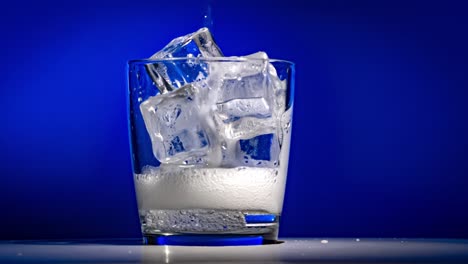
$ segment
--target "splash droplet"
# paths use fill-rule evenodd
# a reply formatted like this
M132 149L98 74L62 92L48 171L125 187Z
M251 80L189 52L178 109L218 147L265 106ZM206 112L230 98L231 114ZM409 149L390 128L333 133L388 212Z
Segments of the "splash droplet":
M203 27L207 27L212 33L213 31L213 25L212 8L212 4L213 0L207 0L206 2L205 0L206 6L206 7L204 11L203 20Z

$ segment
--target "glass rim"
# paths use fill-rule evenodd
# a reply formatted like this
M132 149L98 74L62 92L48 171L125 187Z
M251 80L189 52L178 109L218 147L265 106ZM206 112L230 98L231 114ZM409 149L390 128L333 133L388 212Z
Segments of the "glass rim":
M170 57L172 58L150 59L137 59L127 60L128 64L145 64L158 63L184 61L190 60L195 62L199 61L214 62L238 62L259 61L266 61L270 63L274 63L276 62L288 64L293 66L296 64L291 61L280 59L269 59L257 58L235 57Z

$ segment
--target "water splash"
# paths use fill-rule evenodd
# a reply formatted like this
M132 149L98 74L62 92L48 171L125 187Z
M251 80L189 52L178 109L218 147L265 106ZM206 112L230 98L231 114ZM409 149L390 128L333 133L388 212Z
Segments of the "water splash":
M205 3L206 8L205 9L203 15L203 21L202 25L203 27L207 27L212 33L213 31L213 23L212 8L214 0L206 0Z

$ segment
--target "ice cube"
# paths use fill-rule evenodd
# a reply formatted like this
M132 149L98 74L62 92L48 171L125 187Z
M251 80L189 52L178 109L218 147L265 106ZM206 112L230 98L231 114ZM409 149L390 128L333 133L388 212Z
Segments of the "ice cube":
M194 57L222 57L223 55L220 49L215 42L208 28L204 27L193 33L188 34L184 36L178 37L174 39L160 51L157 52L150 57L150 59L156 59L178 57L189 57L189 54Z
M276 131L277 125L277 121L273 118L264 118L248 117L244 117L232 122L218 124L218 126L222 127L223 136L224 136L230 139L246 139L251 138L257 135L264 134L272 133Z
M223 55L221 51L215 42L208 28L202 28L195 32L184 36L182 36L174 39L160 51L157 52L150 57L151 60L155 60L171 58L187 58L187 60L168 60L163 63L159 62L147 65L147 69L161 93L173 90L171 87L179 88L200 78L205 78L208 74L208 70L205 63L196 62L196 57L222 57Z
M277 136L273 133L260 135L249 139L239 140L239 144L238 146L239 150L238 155L240 155L239 160L243 159L244 165L248 166L267 167L274 167L278 166L278 162L279 158L280 148Z
M287 89L286 84L287 86L287 81L286 79L282 81L280 79L274 66L270 63L268 66L268 73L270 85L271 85L274 92L274 96L275 102L274 110L277 116L281 115L285 110L286 112L286 99Z
M152 142L153 154L161 163L184 164L204 163L204 158L207 154L209 150L209 143L208 134L203 127L198 104L196 103L197 89L194 85L190 84L169 93L151 97L140 105L140 109L148 132Z
M283 112L283 113L280 118L280 124L277 128L278 138L279 138L280 146L282 147L285 142L289 142L289 139L291 131L292 117L292 108L289 108L287 111Z
M267 59L269 58L265 52L257 52L252 54L240 57L236 56L226 57L221 61L217 62L212 62L209 64L210 74L215 75L219 80L226 79L236 79L242 76L246 76L253 75L257 74L265 69Z
M236 99L231 100L221 104L217 104L217 112L222 119L226 122L229 122L243 117L250 116L261 118L267 117L271 116L270 108L265 98L259 97L261 98Z
M268 82L267 77L265 73L260 71L253 75L243 75L242 71L237 78L233 79L229 79L224 76L223 82L221 85L221 90L218 96L218 103L223 103L233 99L263 98L264 98L270 102L271 96L268 90Z
M217 87L215 118L225 137L232 139L248 139L263 134L274 133L278 122L276 94L280 84L274 68L268 61L268 56L263 52L259 52L243 57L232 57L232 63L227 57L227 61L210 63L210 74L208 78L209 87Z

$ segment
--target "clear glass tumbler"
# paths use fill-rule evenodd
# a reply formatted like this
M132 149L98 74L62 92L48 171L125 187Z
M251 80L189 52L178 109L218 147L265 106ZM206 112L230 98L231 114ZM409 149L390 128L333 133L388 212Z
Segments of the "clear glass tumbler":
M128 104L133 173L142 231L146 242L152 244L178 243L182 241L213 241L234 239L241 243L269 243L277 240L279 221L281 215L287 174L290 142L294 87L294 64L284 60L218 57L220 58L174 58L158 60L133 60L128 62Z

